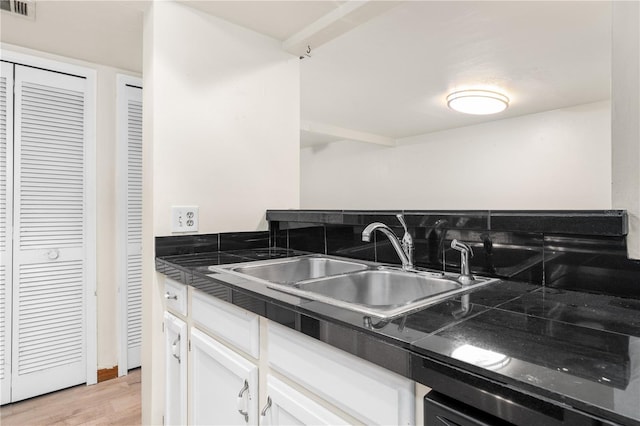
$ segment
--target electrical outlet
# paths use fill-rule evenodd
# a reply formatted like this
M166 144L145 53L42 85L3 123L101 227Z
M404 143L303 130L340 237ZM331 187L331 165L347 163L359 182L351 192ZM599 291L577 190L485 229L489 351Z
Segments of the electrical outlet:
M171 232L194 232L198 231L198 206L172 206L172 215Z

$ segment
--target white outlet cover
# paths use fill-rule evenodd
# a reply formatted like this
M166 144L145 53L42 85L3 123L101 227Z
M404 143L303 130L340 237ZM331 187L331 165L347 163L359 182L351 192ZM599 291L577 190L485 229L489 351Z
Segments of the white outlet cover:
M199 210L198 206L171 206L171 232L197 232L199 223L198 216Z

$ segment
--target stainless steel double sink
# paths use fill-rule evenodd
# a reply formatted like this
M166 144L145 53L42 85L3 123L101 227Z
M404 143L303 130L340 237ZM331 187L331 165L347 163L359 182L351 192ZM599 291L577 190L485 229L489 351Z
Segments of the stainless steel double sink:
M391 319L439 302L451 297L494 283L499 280L480 277L476 277L471 284L463 285L457 281L455 274L417 270L408 271L371 262L353 260L323 255L305 255L296 257L282 259L250 262L209 267L210 271L228 273L261 283L267 287L307 299L318 301L383 319Z

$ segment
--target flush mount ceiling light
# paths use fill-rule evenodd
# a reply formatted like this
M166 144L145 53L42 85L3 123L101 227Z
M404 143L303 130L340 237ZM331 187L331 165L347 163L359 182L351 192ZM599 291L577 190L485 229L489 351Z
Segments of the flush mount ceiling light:
M447 97L447 105L453 110L468 114L483 115L498 113L506 109L509 104L509 97L497 92L484 90L464 90L451 93Z

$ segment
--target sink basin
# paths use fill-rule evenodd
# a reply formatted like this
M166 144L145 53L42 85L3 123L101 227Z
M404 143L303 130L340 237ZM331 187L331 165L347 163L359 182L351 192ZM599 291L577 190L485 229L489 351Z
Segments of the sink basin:
M380 308L388 308L402 305L462 288L461 284L452 280L432 277L427 275L420 275L410 272L387 270L370 270L341 276L311 281L296 285L297 289L350 303Z
M379 268L300 282L292 286L269 285L269 287L275 289L382 319L391 319L440 302L451 297L471 291L483 286L494 283L499 280L477 277L470 285L462 285L452 277L440 273L424 272L411 272L393 269Z
M230 268L231 271L261 279L272 283L287 284L291 284L307 280L323 277L365 270L369 267L365 264L324 257L306 257L291 258L264 263L240 266Z
M425 271L407 271L369 262L361 262L320 255L306 255L301 257L272 260L257 261L230 265L212 266L208 268L216 273L224 272L239 276L264 285L268 288L295 295L303 298L362 313L368 316L383 319L394 318L492 283L499 280L477 277L471 284L463 285L456 280L456 275Z

